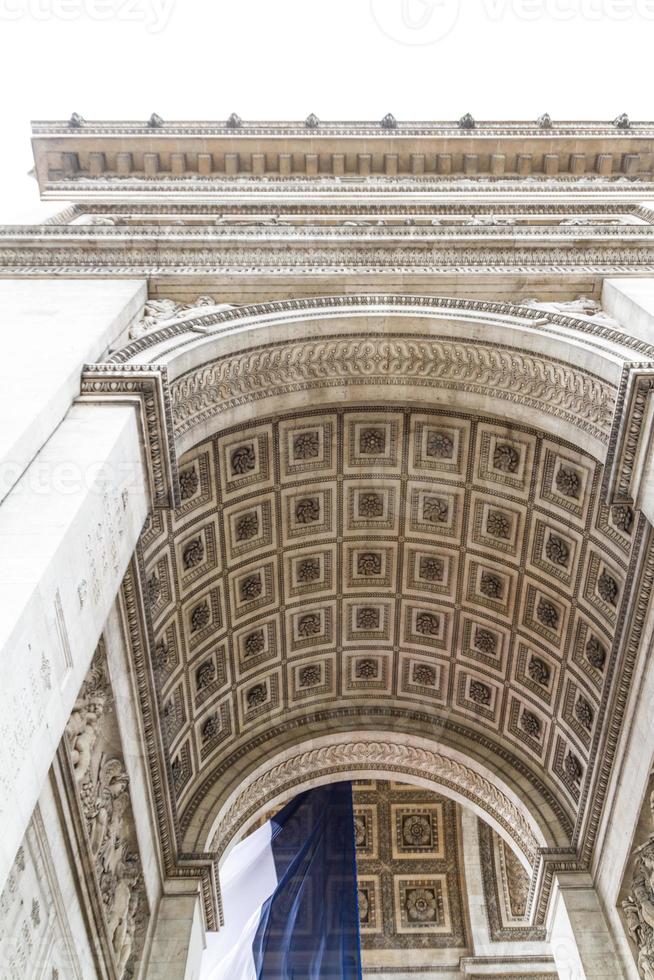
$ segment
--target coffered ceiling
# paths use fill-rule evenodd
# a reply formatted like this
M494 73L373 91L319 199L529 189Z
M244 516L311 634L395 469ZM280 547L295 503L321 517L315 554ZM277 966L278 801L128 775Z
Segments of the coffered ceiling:
M456 740L545 801L569 840L582 809L601 732L622 604L628 592L637 518L626 505L609 510L600 500L602 466L581 448L529 428L461 413L390 408L379 405L331 410L308 410L227 429L193 449L180 462L181 507L153 512L141 538L142 570L148 598L162 721L182 834L197 811L216 809L235 778L291 740L342 730L420 730L441 741Z

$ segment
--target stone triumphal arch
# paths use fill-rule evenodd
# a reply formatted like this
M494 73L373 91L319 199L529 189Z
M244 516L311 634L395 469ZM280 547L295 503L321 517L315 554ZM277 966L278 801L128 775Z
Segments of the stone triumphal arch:
M240 838L302 789L341 779L354 779L364 976L651 978L654 974L654 887L652 597L654 309L654 125L620 120L609 123L400 123L247 123L234 116L222 123L90 123L75 115L66 123L34 123L34 157L42 200L63 203L43 223L0 227L0 304L4 326L0 467L3 616L1 917L2 976L17 978L198 978L205 934L224 923L220 862ZM403 851L393 820L415 812L439 831L439 856ZM444 895L440 922L415 921L401 889L412 874Z

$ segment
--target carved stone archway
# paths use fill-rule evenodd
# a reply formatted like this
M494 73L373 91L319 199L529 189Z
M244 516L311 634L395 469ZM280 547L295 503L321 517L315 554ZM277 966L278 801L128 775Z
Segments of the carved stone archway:
M222 860L237 841L265 811L284 802L304 789L341 779L397 779L440 792L471 808L490 823L507 841L531 873L536 863L539 849L545 846L546 838L527 808L497 776L479 765L471 765L461 754L416 737L410 739L388 732L363 731L324 736L306 741L265 761L244 779L222 804L212 823L205 847Z

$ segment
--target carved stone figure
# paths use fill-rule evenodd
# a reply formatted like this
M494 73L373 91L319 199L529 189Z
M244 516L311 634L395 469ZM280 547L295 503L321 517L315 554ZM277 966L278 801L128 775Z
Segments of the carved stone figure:
M123 763L116 759L109 759L102 764L95 789L96 795L95 811L90 821L90 839L92 853L98 857L104 867L110 859L106 846L111 846L115 840L120 838L120 832L122 824L122 815L129 804L129 797L126 791L128 779Z
M86 851L103 905L106 933L115 959L117 976L124 980L130 980L135 975L136 959L142 946L145 932L146 899L143 884L129 790L129 780L123 759L115 753L120 740L104 657L101 647L95 657L67 725L66 734L82 812L86 823ZM41 913L37 910L32 918L39 918Z
M654 980L654 835L650 835L643 845L636 849L636 861L632 872L631 893L622 903L622 908L625 918L628 932L637 949L637 962L640 975L643 980Z
M94 663L80 692L66 728L70 754L77 782L81 783L86 777L90 765L92 753L97 737L98 723L109 701L109 685L103 670L99 665Z
M513 216L489 214L487 215L473 215L467 220L467 224L474 226L495 226L499 225L508 226L516 225L516 220Z
M76 225L93 226L103 226L107 227L116 225L116 220L108 216L102 215L95 215L87 214L81 216L75 223Z
M192 303L179 303L167 298L159 299L148 299L139 318L135 320L130 329L129 336L131 340L135 340L161 327L167 323L172 322L200 307L215 307L219 309L225 309L232 308L233 304L218 304L209 296L200 296Z
M124 864L120 871L109 912L107 925L109 935L117 965L119 977L123 975L131 955L134 939L135 924L138 897L134 890L139 880L140 875L137 869L129 864Z

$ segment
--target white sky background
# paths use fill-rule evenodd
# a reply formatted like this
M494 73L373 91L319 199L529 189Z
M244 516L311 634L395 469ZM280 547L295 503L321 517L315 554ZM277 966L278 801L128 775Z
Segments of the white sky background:
M0 0L0 83L3 143L0 147L0 223L36 218L36 183L25 176L31 165L29 119L67 119L74 110L88 119L147 119L154 110L165 119L224 119L234 110L245 119L304 119L312 110L322 119L379 119L388 111L400 119L457 119L468 110L477 118L534 119L545 110L557 119L609 119L626 110L632 119L654 119L653 86L654 0L273 0Z

